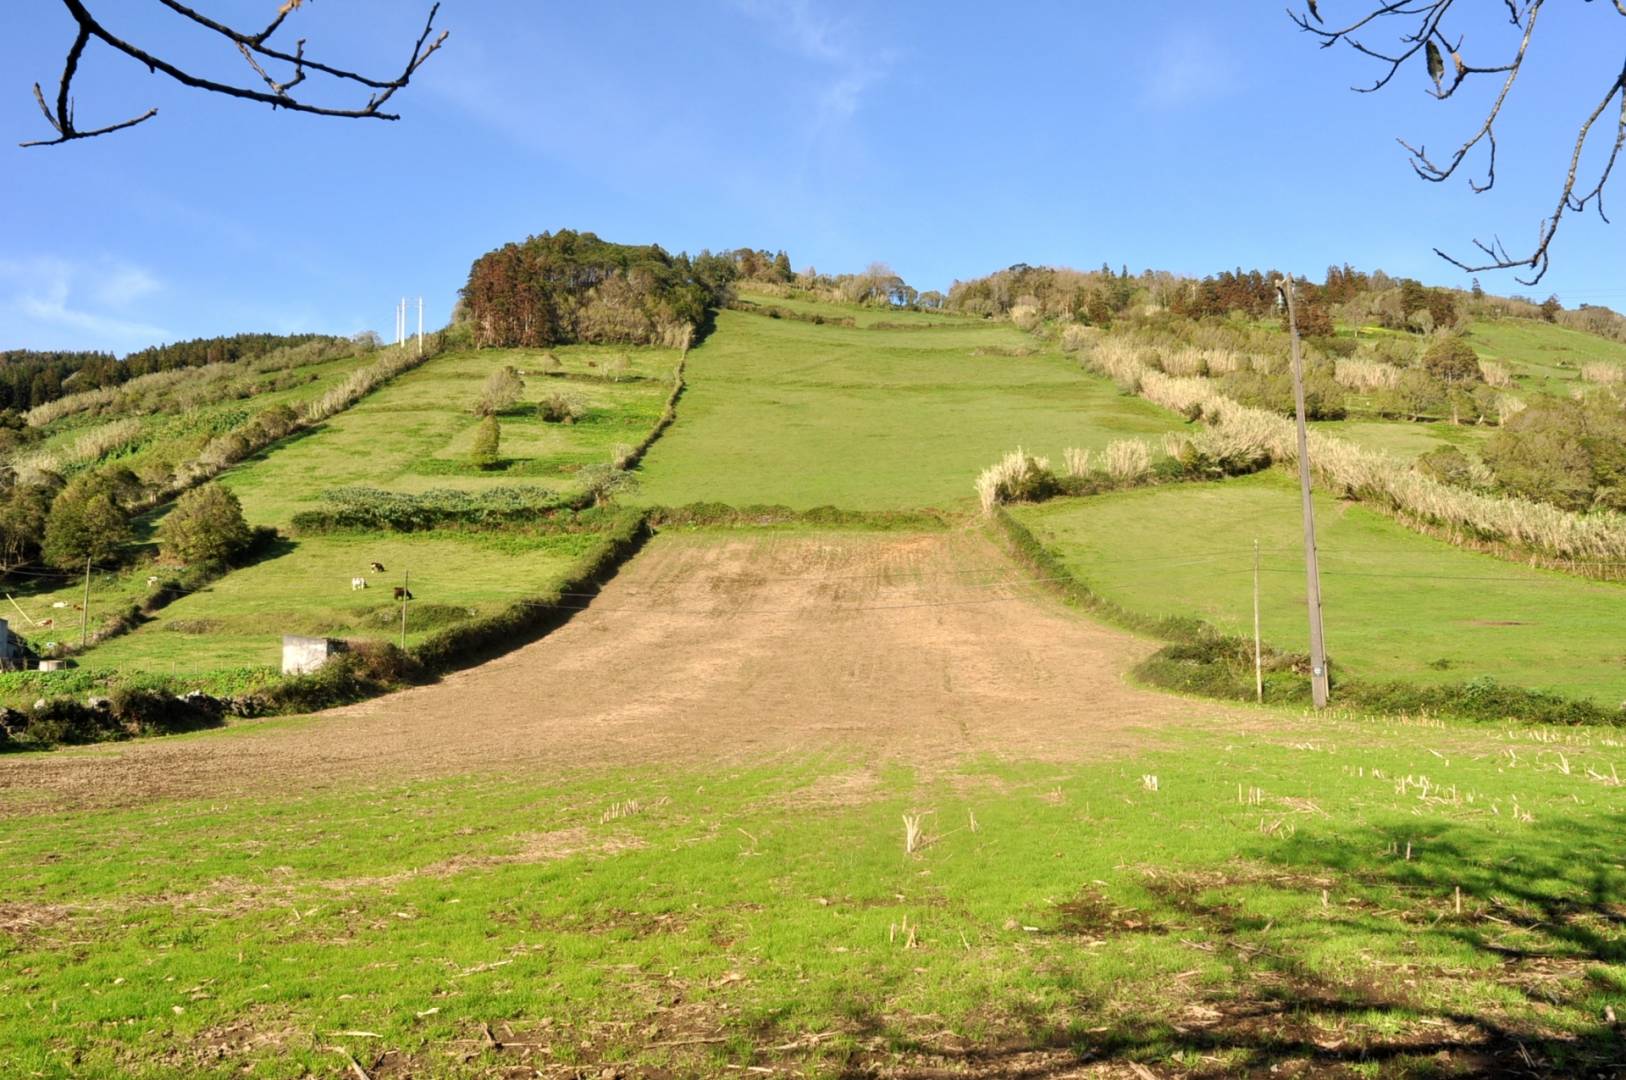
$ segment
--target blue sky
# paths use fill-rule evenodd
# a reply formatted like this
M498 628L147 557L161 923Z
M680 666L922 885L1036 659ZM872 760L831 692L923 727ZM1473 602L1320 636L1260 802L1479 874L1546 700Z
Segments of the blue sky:
M1626 24L1607 4L1549 4L1537 47L1502 129L1500 182L1490 195L1416 180L1394 140L1398 134L1443 150L1464 137L1483 98L1436 105L1416 72L1376 96L1350 92L1373 68L1345 50L1320 51L1288 21L1279 3L1148 0L1134 4L871 4L830 0L555 3L538 0L445 0L438 20L453 36L398 98L400 123L307 118L186 90L92 44L75 89L83 128L159 107L158 118L129 132L55 148L20 150L14 143L46 134L29 89L36 79L53 89L73 28L57 0L29 0L0 39L0 347L133 349L162 340L250 330L389 331L396 297L424 295L431 325L443 323L472 259L505 241L564 226L676 250L748 246L788 249L796 266L843 272L882 259L922 290L1019 262L1206 271L1272 265L1318 277L1332 261L1465 286L1431 246L1467 253L1471 238L1497 232L1516 249L1551 209L1576 125L1621 63ZM376 72L399 65L429 6L421 0L319 0L294 16L284 34L309 37L311 54ZM1626 221L1611 227L1591 216L1566 222L1541 294L1626 308ZM236 77L244 67L149 0L97 0L109 26L209 71ZM249 25L265 22L275 0L200 0L207 12ZM1489 49L1511 46L1505 20L1468 28ZM1507 275L1485 275L1487 290L1524 291ZM1358 6L1353 0L1321 0L1329 19Z

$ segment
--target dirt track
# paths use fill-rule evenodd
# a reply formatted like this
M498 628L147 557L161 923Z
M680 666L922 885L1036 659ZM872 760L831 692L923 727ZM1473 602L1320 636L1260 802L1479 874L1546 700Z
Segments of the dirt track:
M1153 646L1079 617L1049 598L978 534L667 534L654 539L585 611L551 636L440 682L297 722L232 732L0 759L0 791L13 811L39 802L83 806L405 777L425 777L485 770L555 770L616 764L737 761L832 751L930 766L981 753L1056 760L1100 756L1144 742L1146 729L1228 713L1227 709L1141 690L1125 683L1122 673Z

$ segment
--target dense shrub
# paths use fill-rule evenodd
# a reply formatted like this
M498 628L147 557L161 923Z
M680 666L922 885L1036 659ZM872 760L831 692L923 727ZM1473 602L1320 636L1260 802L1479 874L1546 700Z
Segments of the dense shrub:
M1512 416L1486 444L1481 453L1502 489L1522 497L1573 510L1596 508L1626 510L1626 412L1610 399L1598 398L1581 401L1570 399L1542 401Z
M557 514L568 502L557 493L544 487L506 486L475 492L452 489L434 489L417 495L360 487L337 488L323 493L324 509L298 513L292 523L299 532L307 535L344 530L420 531L455 524L490 527L521 522L552 527L573 528L577 519ZM584 519L582 527L593 527L593 522Z
M204 694L173 695L137 687L117 686L110 692L108 709L122 733L131 737L170 734L216 726L223 721L225 709L220 701Z
M500 462L500 424L495 415L487 415L480 422L477 427L470 453L470 461L475 466L484 469L495 468Z
M1424 352L1420 360L1421 367L1435 378L1448 385L1479 381L1482 377L1479 360L1476 352L1462 337L1450 336L1439 339Z
M244 550L253 538L236 494L217 483L210 483L185 492L160 525L158 531L162 553L165 558L184 564L228 562Z
M1423 474L1450 485L1471 490L1488 490L1492 485L1494 478L1489 469L1480 461L1471 457L1454 447L1442 447L1421 455L1416 461L1414 466Z
M1295 401L1291 371L1283 366L1267 371L1240 371L1225 377L1221 382L1223 392L1241 404L1289 416L1295 415ZM1334 365L1322 362L1305 364L1304 391L1307 419L1319 420L1343 419L1347 413L1344 388L1337 381Z

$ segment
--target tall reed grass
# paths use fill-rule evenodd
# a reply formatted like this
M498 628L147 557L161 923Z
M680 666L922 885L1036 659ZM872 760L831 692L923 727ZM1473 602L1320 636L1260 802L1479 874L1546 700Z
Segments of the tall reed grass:
M1580 514L1524 499L1492 495L1456 487L1413 471L1388 455L1312 430L1308 437L1309 458L1317 479L1337 494L1383 506L1399 515L1440 527L1459 539L1507 543L1564 560L1612 560L1626 558L1626 515L1602 511ZM1270 412L1244 406L1225 396L1207 379L1171 377L1141 361L1127 342L1103 342L1083 358L1084 363L1122 385L1134 385L1145 399L1208 424L1218 438L1229 444L1258 447L1277 463L1295 463L1298 457L1295 422Z
M1394 389L1399 383L1401 368L1384 362L1359 358L1340 358L1335 361L1335 381L1348 389L1364 392Z

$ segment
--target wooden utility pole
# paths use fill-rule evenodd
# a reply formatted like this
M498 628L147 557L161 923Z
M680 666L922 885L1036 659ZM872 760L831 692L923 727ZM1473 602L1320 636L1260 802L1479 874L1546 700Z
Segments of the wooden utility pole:
M82 622L81 649L85 648L88 643L88 621L90 590L91 561L91 554L87 554L84 584L84 592L82 610Z
M1296 320L1295 292L1293 278L1277 280L1278 296L1288 314L1290 332L1296 420L1298 460L1302 506L1311 661L1312 698L1315 709L1325 708L1328 701L1329 678L1324 646L1322 610L1308 449L1302 354Z
M1256 699L1261 704L1263 699L1262 664L1262 650L1260 616L1260 559L1259 542L1256 538L1254 542L1253 584L1253 622L1255 653Z
M404 574L401 603L402 601L401 614L400 647L404 651L406 647L407 621L407 607L410 596L410 571L406 570Z

